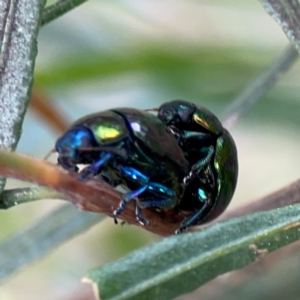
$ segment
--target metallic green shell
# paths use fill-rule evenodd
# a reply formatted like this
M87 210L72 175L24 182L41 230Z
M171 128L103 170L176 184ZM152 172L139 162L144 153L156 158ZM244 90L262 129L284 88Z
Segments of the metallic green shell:
M211 220L218 216L226 209L230 202L232 198L237 184L238 172L238 164L237 151L235 143L233 139L227 130L223 128L223 133L217 140L216 144L215 155L213 164L215 169L217 173L217 193L215 201L215 207L210 212L206 220Z
M211 112L207 109L201 106L195 105L194 103L194 105L196 109L193 115L193 118L194 122L198 124L214 134L221 134L223 131L223 127L221 123L217 117Z

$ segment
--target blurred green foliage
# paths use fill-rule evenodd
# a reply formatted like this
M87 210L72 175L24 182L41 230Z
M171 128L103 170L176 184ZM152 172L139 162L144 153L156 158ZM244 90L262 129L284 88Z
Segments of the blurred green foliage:
M91 1L41 29L39 44L39 54L36 66L35 83L49 93L57 105L71 121L85 114L116 106L132 106L142 108L154 107L165 101L179 98L203 104L218 114L224 111L228 104L277 57L287 43L279 28L257 3L246 1L219 1L204 0L177 2L157 1L142 4L137 1ZM240 162L240 174L239 185L232 206L251 200L279 188L299 177L299 117L300 105L298 97L300 90L298 82L299 64L295 66L277 86L270 90L239 124L232 131L238 145ZM72 299L72 291L77 288L79 279L91 268L109 262L159 238L140 229L129 226L115 227L112 220L107 220L86 233L56 250L50 257L6 282L0 292L0 296L15 299ZM25 122L23 135L18 151L41 157L53 146L55 138L46 125L29 113ZM55 207L52 200L41 203L34 203L5 212L0 212L1 238L9 235L12 231ZM230 275L214 284L227 291L236 284L242 284L244 280L230 279ZM216 287L205 290L205 285L200 291L201 299L211 299L216 293ZM189 295L184 299L199 299L199 294ZM268 274L268 265L264 270Z

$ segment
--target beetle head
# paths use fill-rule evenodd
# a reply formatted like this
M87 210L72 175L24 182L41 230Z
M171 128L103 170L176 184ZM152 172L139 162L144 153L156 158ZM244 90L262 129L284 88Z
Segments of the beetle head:
M173 125L177 127L180 127L180 125L184 125L191 122L192 117L195 110L195 108L193 104L186 101L180 100L176 100L174 101L166 102L159 107L158 113L158 117L162 122L168 126Z
M80 158L80 154L78 150L80 148L85 148L92 147L94 139L92 132L88 128L81 126L76 126L66 132L63 136L58 139L56 143L55 148L58 154L58 164L64 168L70 171L78 171L77 164L82 162L82 159Z

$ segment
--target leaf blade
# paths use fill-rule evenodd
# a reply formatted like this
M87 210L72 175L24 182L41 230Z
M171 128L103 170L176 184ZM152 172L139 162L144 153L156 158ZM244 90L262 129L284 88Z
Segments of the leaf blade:
M102 220L104 216L99 214L84 212L80 211L72 205L64 205L41 219L36 221L21 229L0 243L0 281L5 279L13 273L37 260L42 258L47 253L51 250L82 232L86 231L86 230Z
M21 135L23 119L27 108L30 96L33 79L33 73L36 55L37 55L37 38L40 19L46 0L20 1L13 1L2 1L0 8L0 25L1 29L0 40L1 51L0 66L0 127L1 131L0 138L0 147L7 149L15 149ZM0 191L4 189L5 182L5 178L0 178Z
M219 223L198 232L185 234L180 236L174 236L137 251L122 259L89 272L87 277L96 283L102 299L170 299L193 290L217 276L235 269L241 268L256 260L260 256L279 248L298 239L300 235L299 229L300 223L300 204L262 213L258 213L241 218L232 219L226 222Z
M259 0L264 8L270 15L278 24L289 39L299 52L300 50L300 5L298 1L288 0Z

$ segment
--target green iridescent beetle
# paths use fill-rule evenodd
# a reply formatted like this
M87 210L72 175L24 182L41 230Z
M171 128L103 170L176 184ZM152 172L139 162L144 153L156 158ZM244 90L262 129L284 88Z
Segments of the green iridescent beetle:
M219 216L228 206L233 196L236 187L238 175L238 162L236 145L232 137L214 114L205 108L186 101L176 100L162 104L158 109L158 117L168 128L168 129L176 138L180 147L191 166L190 172L183 180L185 190L178 205L172 209L165 211L165 216L172 222L181 222L181 225L177 232L181 232L191 226L198 225L209 221Z
M179 224L177 234L192 226L204 223L220 215L226 208L230 202L237 184L238 167L237 152L235 144L231 136L214 114L204 108L185 101L170 101L159 107L157 116L144 111L128 108L114 109L86 116L75 123L70 128L56 143L56 150L59 154L58 162L61 166L70 171L78 171L77 164L89 164L79 175L79 179L99 174L114 187L122 183L130 192L125 193L119 206L113 213L114 219L123 211L127 202L131 200L136 200L136 215L140 223L147 225L148 221L143 218L141 210L148 207L152 208L169 222Z

